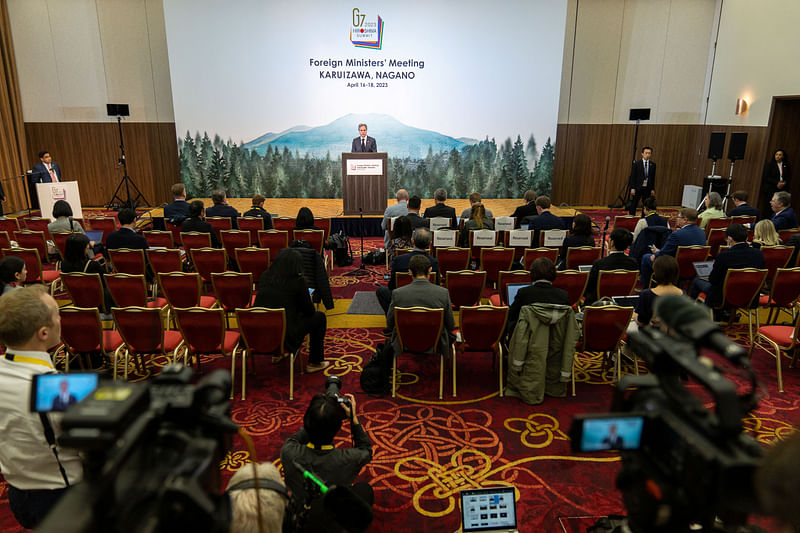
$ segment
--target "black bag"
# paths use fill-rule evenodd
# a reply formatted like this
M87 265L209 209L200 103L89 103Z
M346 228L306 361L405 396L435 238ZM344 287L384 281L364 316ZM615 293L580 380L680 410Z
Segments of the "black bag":
M385 252L377 250L375 250L367 254L362 257L362 263L370 265L381 265L385 263L386 259Z
M353 255L348 236L343 233L343 231L339 231L338 233L330 235L329 239L328 246L333 252L333 257L336 264L338 267L353 265Z
M368 394L388 394L391 390L391 380L392 358L394 357L393 350L390 344L379 343L376 348L376 351L364 367L361 373L360 380L360 384L363 391Z

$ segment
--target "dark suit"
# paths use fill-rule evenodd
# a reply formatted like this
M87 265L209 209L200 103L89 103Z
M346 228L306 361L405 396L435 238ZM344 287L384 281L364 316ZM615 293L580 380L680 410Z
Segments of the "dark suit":
M351 152L377 152L377 147L375 139L369 136L366 137L366 145L365 149L362 145L362 140L361 136L357 136L352 142Z
M273 224L271 216L267 211L260 207L254 206L243 214L244 217L261 217L263 220L264 230L273 229Z
M520 228L523 223L523 219L527 217L532 217L537 216L538 212L536 208L535 201L532 201L522 206L518 206L515 210L510 216L515 218L515 228Z
M210 223L204 221L199 218L187 218L181 225L181 233L194 232L209 233L211 237L211 243L212 247L218 248L222 247L213 228Z
M531 219L528 228L528 229L535 230L533 237L534 248L539 246L540 232L545 230L560 229L567 229L563 220L559 217L546 210L537 216Z
M787 208L773 215L771 219L774 225L776 230L789 229L798 227L798 223L796 215L794 211L791 207L787 207Z
M676 256L678 246L693 246L697 245L702 246L706 245L706 238L704 230L695 224L687 224L681 228L672 232L669 236L661 249L656 254L646 253L642 256L640 268L640 280L643 287L648 287L653 270L653 263L656 258L661 255L667 255ZM651 255L656 255L652 260L650 259Z
M59 393L53 400L51 408L54 411L63 411L73 404L77 403L76 397L72 394L68 394L68 399L63 399Z
M185 219L189 217L189 203L185 200L174 200L173 202L165 206L163 210L165 219L174 225L180 225Z
M430 224L430 221L420 216L416 213L409 212L406 216L410 223L412 227L412 231L419 227L423 227L428 228Z
M646 197L650 196L654 188L656 172L656 165L652 160L648 160L647 176L645 176L645 167L644 160L640 159L633 164L629 178L628 187L629 190L635 190L635 192L629 206L629 214L634 215L640 200L643 201Z
M109 234L106 241L106 248L110 250L115 249L120 249L124 248L129 249L140 249L145 250L149 248L148 244L144 236L138 234L134 231L128 228L123 228Z
M765 262L761 250L750 247L747 243L737 243L732 247L719 253L716 258L707 282L696 277L690 288L690 296L696 298L701 291L706 293L706 305L714 307L722 305L723 287L726 276L729 269L751 268L764 268Z
M425 255L431 263L431 267L433 272L437 273L436 280L438 283L438 263L436 259L428 255L425 251L416 249L409 253L396 256L391 265L391 269L388 287L379 286L376 292L376 296L385 313L389 310L393 292L396 286L396 272L408 272L410 260L414 255L421 254Z
M595 261L590 272L585 292L585 296L587 305L594 303L597 299L597 283L600 271L619 270L638 270L639 264L636 259L627 255L622 252L612 252L607 256Z
M206 217L227 217L231 219L232 225L232 229L238 229L238 224L237 220L240 214L236 209L231 206L224 204L215 204L207 209L206 210Z
M410 284L395 290L392 295L392 301L387 316L387 327L392 330L392 344L396 355L401 353L401 346L394 327L394 307L410 307L419 306L436 309L444 309L444 317L443 326L438 346L437 351L446 356L450 355L449 345L454 339L450 332L455 328L452 306L448 290L432 283L425 279L414 279Z
M784 159L782 175L776 161L772 159L765 164L762 174L762 179L761 192L768 209L769 202L776 191L790 191L789 182L791 178L791 169L789 164ZM782 177L785 184L780 190L778 184ZM763 212L767 213L770 211L766 210Z
M540 280L527 287L522 287L517 293L510 307L506 331L510 333L512 332L518 320L520 312L523 306L537 303L552 304L569 305L569 300L568 293L564 290L554 286L550 283L544 280Z
M451 228L456 229L458 225L455 208L447 206L443 203L426 208L424 212L424 218L428 219L436 217L441 217L450 218L451 222Z
M741 216L753 216L758 217L760 214L760 210L746 203L734 208L728 213L728 217Z
M41 183L50 183L53 181L51 176L47 169L46 165L42 162L40 162L33 166L33 171L30 177L30 181L32 184ZM59 182L63 181L60 168L55 161L51 162L51 166L57 177Z

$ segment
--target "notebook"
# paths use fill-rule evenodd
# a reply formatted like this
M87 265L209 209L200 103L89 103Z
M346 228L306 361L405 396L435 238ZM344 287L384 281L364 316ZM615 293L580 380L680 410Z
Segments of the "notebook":
M100 242L102 241L103 233L105 233L101 230L86 230L85 233L89 240L93 242Z
M515 494L515 487L492 487L490 488L473 489L461 491L462 529L464 533L476 532L513 533L517 532L517 524Z
M507 301L509 305L513 303L517 293L522 287L525 287L531 285L528 283L516 283L512 284L509 284L506 286L507 290Z
M698 277L702 279L707 280L711 272L713 267L714 261L703 261L701 262L693 262L693 265Z

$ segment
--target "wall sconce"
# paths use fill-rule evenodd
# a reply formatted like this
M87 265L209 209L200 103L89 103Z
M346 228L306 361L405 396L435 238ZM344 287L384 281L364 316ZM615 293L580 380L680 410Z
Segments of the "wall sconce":
M748 111L749 104L748 100L745 98L738 98L737 100L735 114L737 115L744 114Z

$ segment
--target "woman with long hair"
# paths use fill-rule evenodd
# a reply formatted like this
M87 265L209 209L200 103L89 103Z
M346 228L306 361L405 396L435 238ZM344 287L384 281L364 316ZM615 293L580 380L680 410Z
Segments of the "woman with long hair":
M319 229L314 224L314 216L312 211L307 207L301 207L298 212L296 218L296 223L295 230L315 229Z
M641 327L649 324L653 319L653 311L655 299L660 296L672 294L683 294L683 292L677 285L679 277L679 270L677 260L672 256L664 254L658 257L653 264L653 279L656 284L654 288L647 288L641 291L637 305L635 317L637 325Z
M65 254L64 259L61 263L61 272L66 273L73 273L78 272L99 274L104 288L104 306L99 310L104 314L110 313L110 309L114 306L114 302L105 286L103 277L106 272L105 266L96 261L91 258L92 252L89 240L86 235L79 233L72 233L66 238ZM105 316L104 319L110 319Z
M17 288L21 288L26 279L27 273L27 269L24 260L16 256L9 255L0 260L0 294L4 294Z
M413 231L412 225L410 219L406 216L400 216L394 220L392 231L393 238L389 243L387 250L389 264L394 259L397 249L412 248L411 238Z
M558 264L562 269L566 262L567 248L584 247L594 247L596 242L593 236L592 221L590 217L580 212L574 217L572 230L568 236L564 239L558 260Z
M461 247L468 247L470 231L485 229L494 229L494 222L486 216L486 210L482 203L477 203L471 206L470 217L465 223L460 235L459 243Z
M781 245L782 242L771 220L765 219L755 223L754 234L752 245L753 248L759 248L763 246L774 246Z

